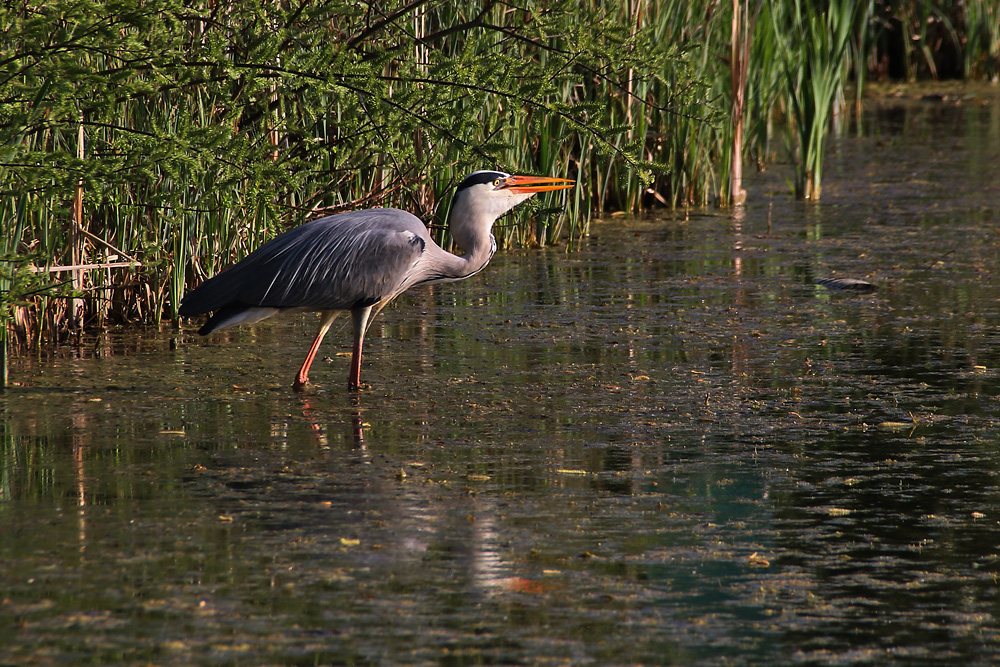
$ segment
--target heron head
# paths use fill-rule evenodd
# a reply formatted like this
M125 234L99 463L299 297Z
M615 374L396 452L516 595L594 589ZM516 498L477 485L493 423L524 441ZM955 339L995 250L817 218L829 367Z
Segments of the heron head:
M456 192L453 208L461 210L468 218L489 218L491 222L538 192L566 189L572 187L575 182L568 179L535 176L513 175L501 172L484 170L475 172L466 177L459 185Z

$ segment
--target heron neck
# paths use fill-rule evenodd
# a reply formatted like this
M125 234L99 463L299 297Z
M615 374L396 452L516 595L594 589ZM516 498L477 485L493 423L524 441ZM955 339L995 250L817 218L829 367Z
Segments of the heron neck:
M459 264L456 273L464 277L469 277L481 271L489 262L496 250L496 245L495 240L492 234L488 234L486 239L482 242L477 243L471 246L464 246L455 238L456 244L463 253L455 257Z
M462 213L474 213L470 211L454 211L452 215L459 214L450 221L451 236L461 253L458 257L463 266L462 274L468 276L478 272L486 266L495 252L496 248L496 243L491 231L495 219L484 216L469 215L463 216Z

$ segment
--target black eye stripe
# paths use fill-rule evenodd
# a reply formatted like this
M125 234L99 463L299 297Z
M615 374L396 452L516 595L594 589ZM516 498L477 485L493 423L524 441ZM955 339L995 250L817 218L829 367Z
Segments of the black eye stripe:
M457 189L459 191L472 186L483 184L493 184L499 179L507 178L507 174L501 172L491 171L479 171L467 176L459 185Z

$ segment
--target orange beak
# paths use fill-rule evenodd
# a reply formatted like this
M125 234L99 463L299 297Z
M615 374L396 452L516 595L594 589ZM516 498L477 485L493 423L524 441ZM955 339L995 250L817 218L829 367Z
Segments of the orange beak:
M575 181L568 179L547 177L514 175L507 178L497 189L509 189L513 192L520 194L525 194L566 189L574 186Z

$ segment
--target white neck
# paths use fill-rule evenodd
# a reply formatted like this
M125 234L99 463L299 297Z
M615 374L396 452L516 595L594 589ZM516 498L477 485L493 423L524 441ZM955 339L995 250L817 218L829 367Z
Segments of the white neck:
M515 193L508 190L497 190L487 183L459 191L453 203L449 218L449 228L454 241L463 254L458 256L447 253L448 257L442 257L442 272L450 277L445 280L455 280L471 276L485 268L497 248L492 232L493 223L502 215L520 203L530 198L533 193Z

